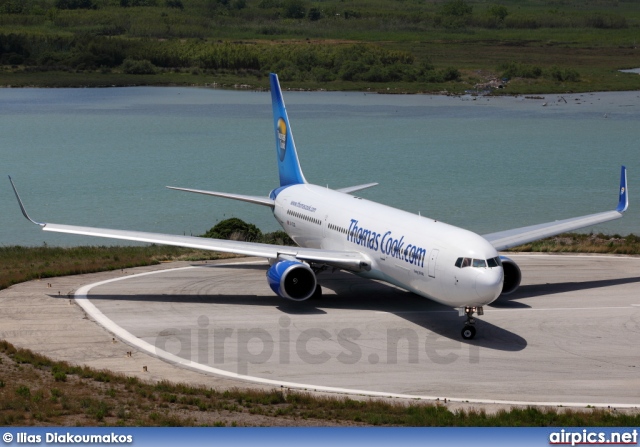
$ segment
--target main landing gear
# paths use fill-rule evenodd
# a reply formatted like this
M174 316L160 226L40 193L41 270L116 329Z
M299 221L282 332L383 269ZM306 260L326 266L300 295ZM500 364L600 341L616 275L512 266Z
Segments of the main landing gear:
M477 313L479 316L483 314L483 307L465 307L463 310L461 307L460 312L461 316L467 315L467 318L464 327L461 332L462 338L466 340L470 340L474 338L476 334L475 321L472 314Z
M313 293L309 298L309 299L314 300L322 299L323 295L322 286L321 288L320 284L316 284L316 287ZM320 273L328 269L329 268L325 265L311 265L312 270L313 270L316 277Z

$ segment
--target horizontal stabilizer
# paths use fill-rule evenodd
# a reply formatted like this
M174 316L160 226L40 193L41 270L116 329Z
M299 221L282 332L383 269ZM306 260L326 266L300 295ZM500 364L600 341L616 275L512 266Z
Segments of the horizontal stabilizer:
M213 196L227 198L271 207L272 209L275 205L274 202L271 198L267 197L245 195L235 194L220 192L191 189L167 186L169 189L189 192Z
M378 185L378 183L367 183L369 184L365 184L354 186L339 189L336 191L343 193L348 194L362 190Z

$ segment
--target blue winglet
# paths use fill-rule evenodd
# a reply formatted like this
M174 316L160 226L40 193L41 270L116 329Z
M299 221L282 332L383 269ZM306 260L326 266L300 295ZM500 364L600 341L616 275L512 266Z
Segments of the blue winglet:
M279 173L281 187L297 184L302 184L307 183L302 172L299 162L294 141L277 75L271 72L270 80L272 103L275 133L277 158Z
M621 170L620 186L619 195L619 202L616 211L622 213L626 211L628 207L628 195L627 178L626 167L622 165Z

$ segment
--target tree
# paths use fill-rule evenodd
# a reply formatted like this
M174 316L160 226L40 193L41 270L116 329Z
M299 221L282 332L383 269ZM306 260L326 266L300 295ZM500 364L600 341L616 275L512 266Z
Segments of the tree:
M227 239L247 241L258 241L262 239L262 232L255 225L245 222L238 218L230 218L221 221L205 233L203 237L222 239Z
M308 19L311 21L317 21L321 19L323 15L321 10L320 9L316 7L311 7L308 14Z
M141 60L125 59L122 64L122 69L124 73L129 74L143 75L152 74L156 74L157 68L148 60Z
M468 23L472 14L473 10L472 6L468 4L465 0L450 0L441 5L439 16L437 21L441 23L444 27L452 29L462 28L465 27Z
M182 0L166 0L165 3L165 4L167 7L172 8L183 10L184 8L184 6Z
M98 7L90 0L55 0L55 8L62 10L89 9L95 9Z
M473 7L464 0L450 0L442 5L441 12L444 16L463 17L469 15L471 15L473 11Z
M298 19L303 19L306 15L306 11L305 2L302 0L286 0L284 4L284 17L289 18Z
M508 13L508 11L506 7L502 5L494 4L493 5L489 7L488 12L489 14L500 22L503 22L506 17L507 17Z

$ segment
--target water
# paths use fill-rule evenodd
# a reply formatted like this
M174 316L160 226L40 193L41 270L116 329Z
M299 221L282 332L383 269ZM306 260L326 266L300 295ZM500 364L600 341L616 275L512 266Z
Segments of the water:
M613 209L616 204L620 164L628 166L631 207L624 219L594 227L595 232L640 234L640 204L634 192L640 190L640 162L637 155L640 138L640 92L569 95L544 95L544 99L389 95L284 91L284 95L305 176L311 182L336 188L375 181L381 185L359 193L364 197L484 233ZM40 221L180 234L202 234L221 219L235 216L258 225L264 232L279 229L268 208L218 198L167 190L166 185L261 195L278 186L269 92L228 91L202 88L142 88L98 89L0 89L1 172L12 175L32 217ZM0 180L0 245L64 245L124 243L100 239L45 233L22 218L7 180Z

